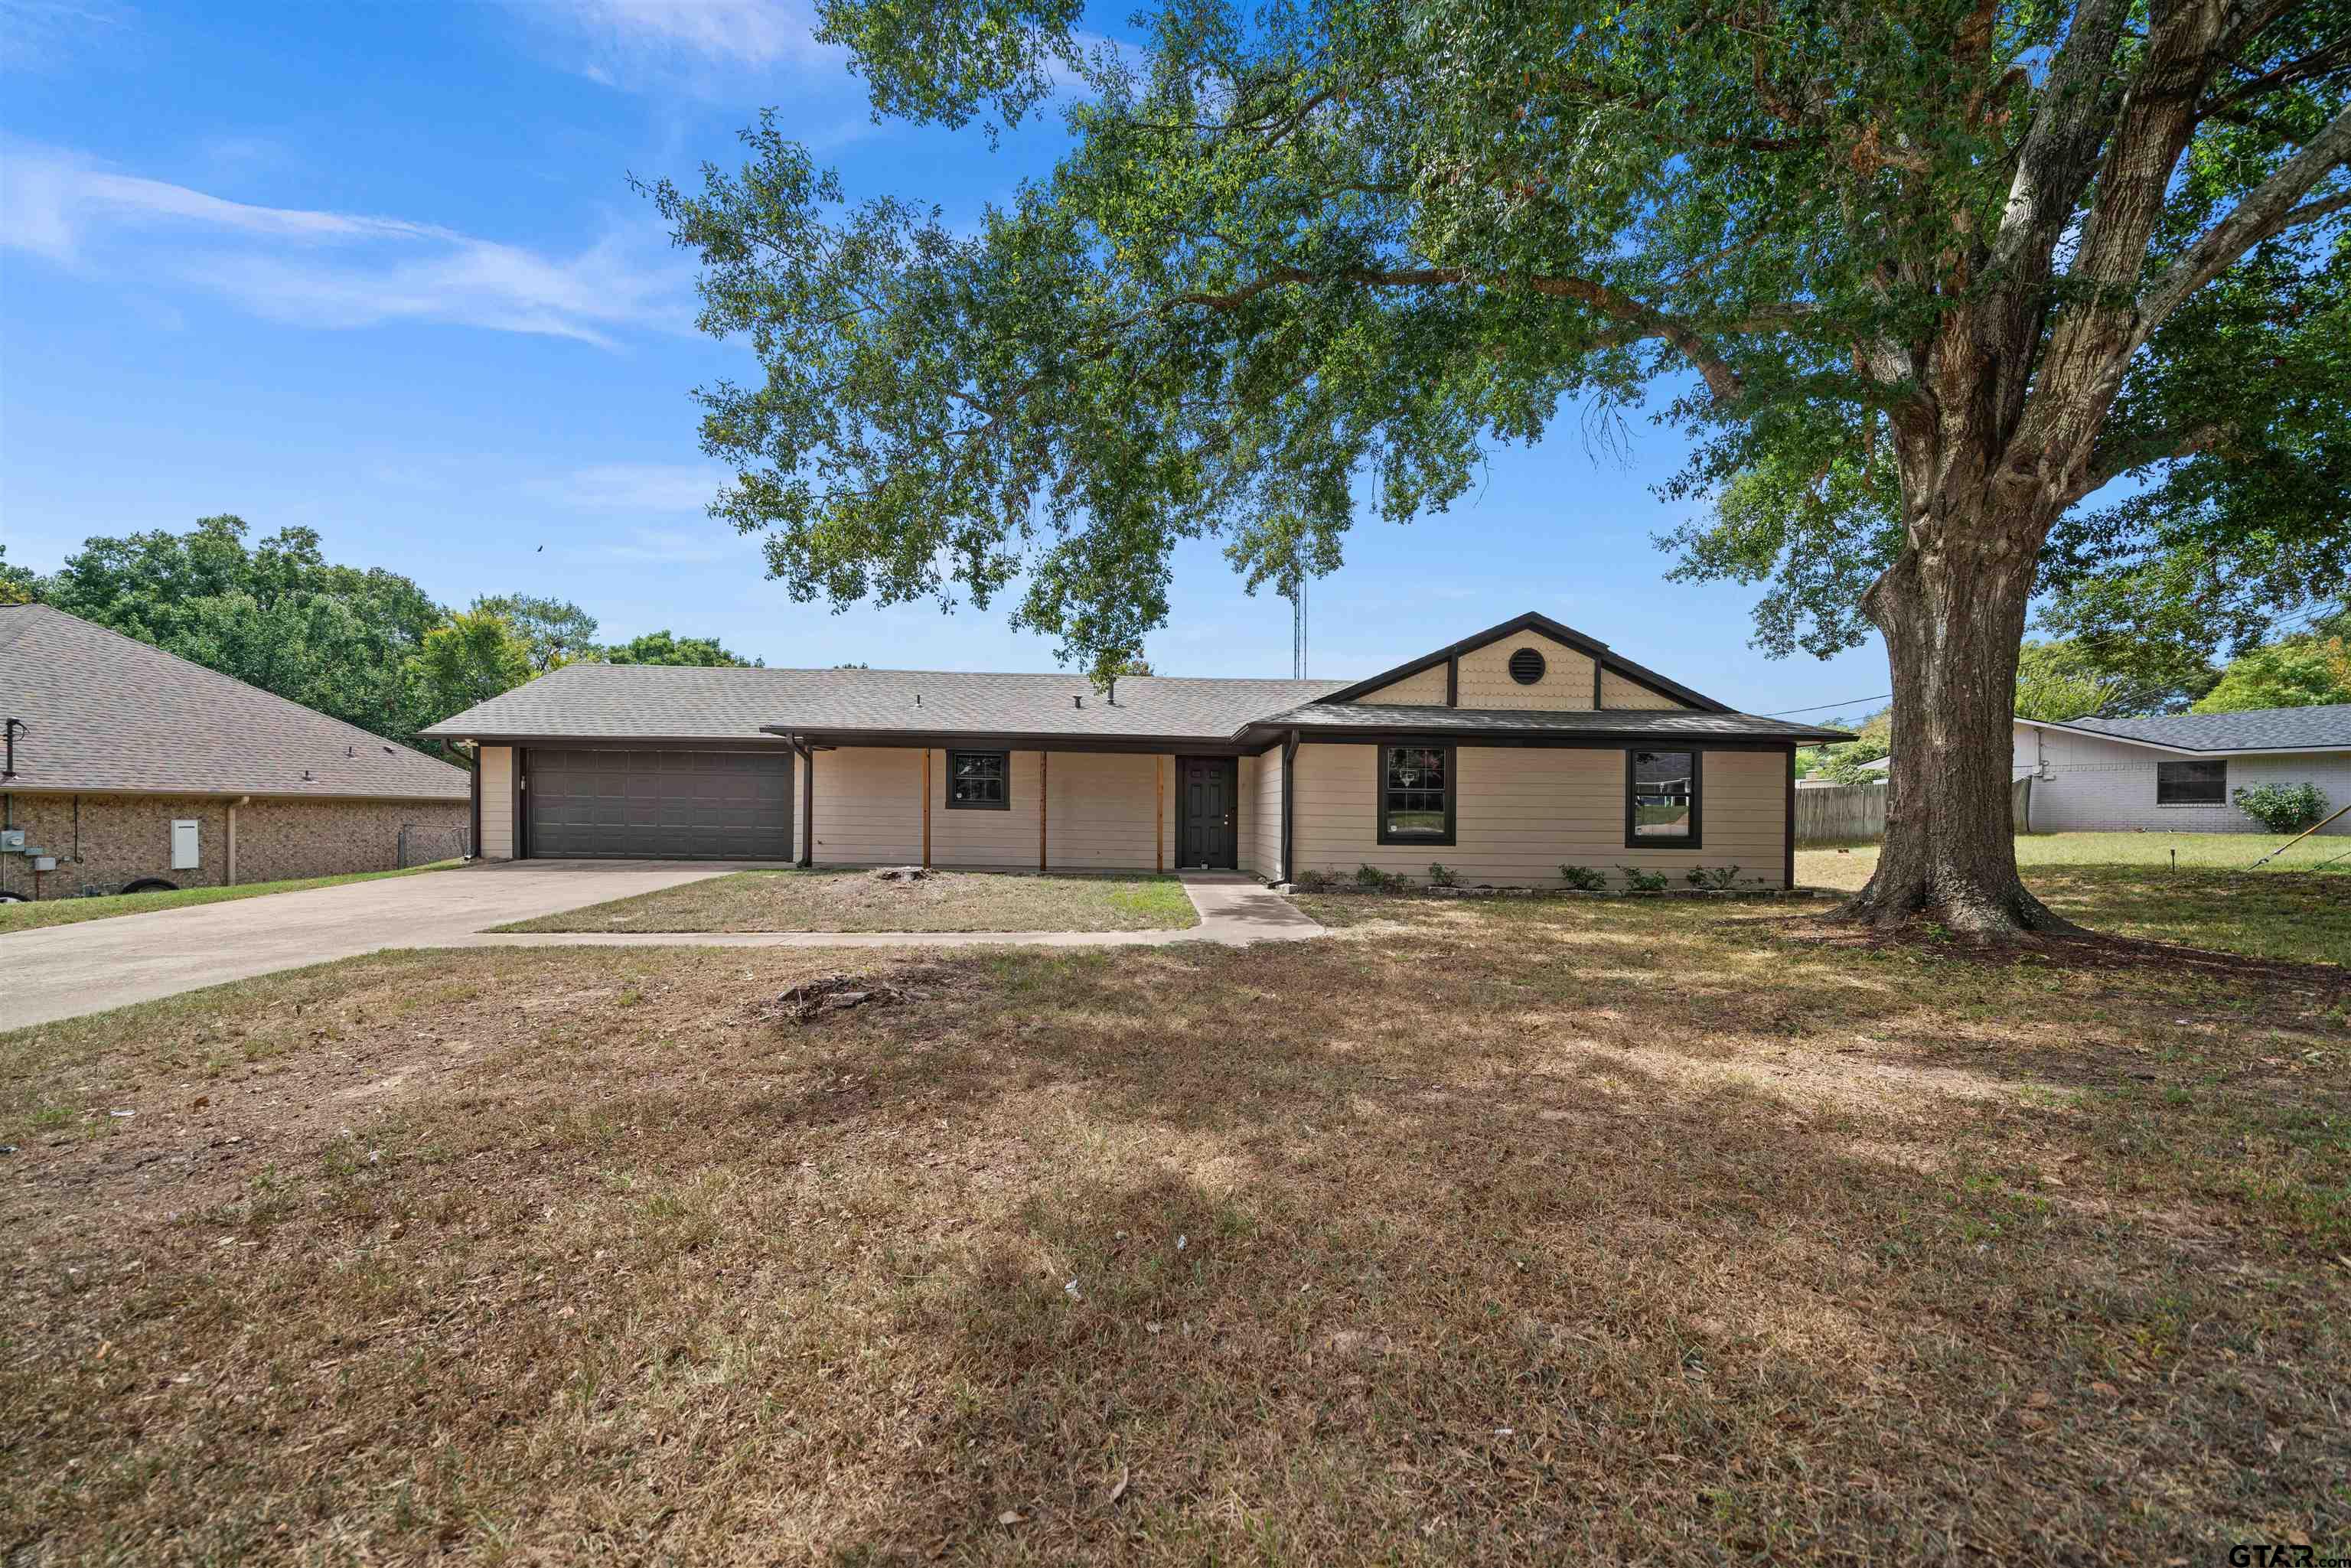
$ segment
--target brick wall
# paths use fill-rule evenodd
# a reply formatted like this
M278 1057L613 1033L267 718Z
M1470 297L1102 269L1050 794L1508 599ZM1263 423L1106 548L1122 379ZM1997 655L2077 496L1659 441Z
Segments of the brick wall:
M2032 787L2029 826L2033 832L2141 830L2177 832L2259 832L2266 831L2231 803L2207 806L2157 805L2157 762L2186 759L2108 739L2019 726L2015 729L2014 762L2042 769ZM2329 810L2351 803L2351 753L2309 753L2225 758L2228 791L2265 784L2314 784L2330 800ZM2351 834L2351 817L2328 827L2328 834Z
M109 795L12 794L7 797L9 825L26 830L28 844L58 858L58 869L37 879L41 897L73 896L90 889L115 892L132 880L157 876L182 887L222 886L228 875L227 800L221 799ZM244 883L394 868L400 826L413 823L435 855L457 842L467 823L469 806L464 801L255 800L237 809L238 882ZM199 822L199 865L191 871L171 869L171 823L177 819ZM29 857L0 853L0 889L31 897L37 891Z

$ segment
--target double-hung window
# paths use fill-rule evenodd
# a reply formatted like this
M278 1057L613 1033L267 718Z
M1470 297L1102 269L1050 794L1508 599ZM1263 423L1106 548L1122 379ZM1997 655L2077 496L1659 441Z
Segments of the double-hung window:
M950 750L947 754L946 806L949 809L979 810L1009 810L1008 751Z
M1632 750L1627 752L1626 847L1697 848L1701 846L1702 754L1694 750Z
M1455 842L1455 755L1452 747L1438 745L1381 745L1374 748L1377 758L1377 841L1382 844L1420 844L1447 847Z

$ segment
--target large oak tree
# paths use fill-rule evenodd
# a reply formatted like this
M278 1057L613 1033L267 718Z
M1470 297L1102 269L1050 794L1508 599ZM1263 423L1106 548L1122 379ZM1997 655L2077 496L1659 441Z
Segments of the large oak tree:
M705 445L739 471L714 509L767 538L771 568L802 598L988 597L1028 576L1017 615L1100 671L1162 622L1175 541L1218 536L1252 588L1331 569L1359 505L1396 521L1442 509L1471 483L1489 443L1537 441L1572 404L1588 423L1637 406L1654 384L1696 439L1689 483L1715 488L1785 580L1857 606L1887 643L1900 735L1885 853L1854 913L1992 933L2059 925L2018 881L2006 812L2009 705L2028 601L2052 525L2102 486L2242 441L2241 398L2200 408L2191 367L2203 298L2266 269L2273 293L2316 266L2348 205L2346 0L1373 0L1237 9L1218 0L1165 0L1143 18L1143 58L1082 44L1071 0L831 0L824 28L871 80L877 112L954 124L1017 120L1077 74L1068 155L969 234L893 197L847 205L838 183L765 121L739 173L707 168L700 191L652 187L680 243L701 253L705 329L750 338L765 380L705 389ZM2283 334L2280 355L2324 351Z

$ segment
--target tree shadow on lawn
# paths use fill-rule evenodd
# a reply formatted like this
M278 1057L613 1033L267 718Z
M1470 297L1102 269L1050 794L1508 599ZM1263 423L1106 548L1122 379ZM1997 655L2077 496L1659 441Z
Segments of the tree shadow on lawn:
M1541 1558L1572 1551L1671 1562L1697 1552L2038 1559L2176 1553L2216 1540L2342 1534L2350 1446L2326 1402L2348 1369L2330 1295L2284 1242L2177 1222L2178 1184L2135 1189L2103 1151L2038 1179L2071 1141L2071 1113L1917 1079L1790 1089L1736 1073L1800 1035L1818 977L1782 970L1769 1001L1720 1018L1643 985L1641 955L1608 948L1582 974L1484 955L1470 943L977 956L874 967L930 977L930 1001L787 1025L755 1000L831 956L631 955L625 982L579 990L551 1019L330 1136L287 1145L281 1186L181 1218L48 1214L19 1234L44 1260L26 1306L47 1319L0 1375L10 1407L44 1413L5 1461L15 1504L68 1545L268 1551L285 1536L389 1551L599 1551L720 1558ZM1836 998L1846 1021L1906 1016L1916 1004L1869 984ZM610 958L565 956L539 982L577 988ZM529 977L508 955L466 955L450 967Z

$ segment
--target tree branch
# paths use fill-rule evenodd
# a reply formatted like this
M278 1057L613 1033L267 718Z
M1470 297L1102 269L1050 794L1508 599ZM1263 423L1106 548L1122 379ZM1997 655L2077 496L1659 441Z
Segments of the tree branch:
M2029 128L2016 156L2017 167L1990 257L1995 268L2047 253L2091 176L2105 129L2105 78L2129 9L2124 0L2085 0L2052 64Z
M2302 206L2295 205L2323 177L2351 161L2351 108L2346 109L2193 244L2139 299L2135 320L2136 340L2141 343L2197 289L2219 276L2253 246L2297 224L2310 222L2351 204L2351 196L2335 196Z
M1693 364L1718 398L1733 402L1744 394L1744 382L1698 329L1594 281L1578 277L1481 278L1459 268L1354 269L1319 274L1298 268L1276 268L1223 293L1191 292L1176 296L1168 302L1228 312L1270 289L1287 285L1340 284L1370 288L1479 287L1505 290L1514 287L1583 303L1633 329L1615 338L1618 343L1646 338L1664 339ZM1722 329L1740 334L1782 329L1814 317L1809 306L1794 303L1766 308Z

